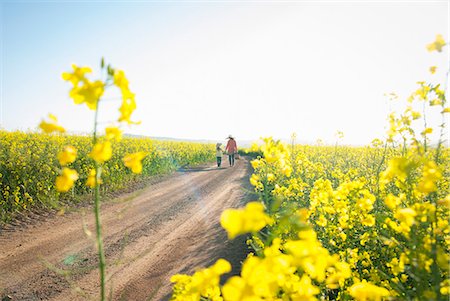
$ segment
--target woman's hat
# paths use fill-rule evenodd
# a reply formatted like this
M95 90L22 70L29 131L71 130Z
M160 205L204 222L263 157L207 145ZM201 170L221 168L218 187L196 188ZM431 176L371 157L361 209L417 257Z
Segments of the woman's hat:
M235 138L231 135L230 135L226 138L229 139L233 139Z

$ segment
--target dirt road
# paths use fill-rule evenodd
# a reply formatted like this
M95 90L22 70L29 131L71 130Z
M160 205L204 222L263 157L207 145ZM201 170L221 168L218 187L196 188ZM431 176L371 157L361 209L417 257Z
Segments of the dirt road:
M177 273L192 273L197 268L208 266L220 257L230 259L235 270L246 253L244 238L229 241L219 223L220 214L225 208L242 206L251 195L247 180L251 170L248 162L242 159L237 161L235 166L218 169L212 165L204 168L182 170L157 183L148 186L140 190L103 203L101 213L104 235L104 242L107 261L108 291L113 300L168 300L171 292L170 276ZM9 295L14 300L99 300L97 257L93 240L94 220L90 207L67 214L50 216L43 219L29 221L26 226L2 228L0 234L0 297Z

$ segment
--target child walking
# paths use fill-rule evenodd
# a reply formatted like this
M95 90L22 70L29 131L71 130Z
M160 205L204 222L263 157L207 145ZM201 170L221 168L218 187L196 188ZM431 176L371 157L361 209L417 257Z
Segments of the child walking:
M221 165L223 154L223 150L221 146L222 145L221 143L217 143L216 146L216 155L217 163L217 167L221 167Z

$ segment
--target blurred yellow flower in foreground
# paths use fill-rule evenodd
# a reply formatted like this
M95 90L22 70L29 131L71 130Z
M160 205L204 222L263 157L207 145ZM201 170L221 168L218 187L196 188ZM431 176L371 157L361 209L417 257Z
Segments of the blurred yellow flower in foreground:
M442 47L446 45L445 40L444 40L442 35L438 34L436 37L436 40L432 43L428 45L427 46L427 50L431 52L431 51L435 51L442 52Z
M75 161L77 154L77 149L72 146L65 146L64 150L58 154L58 159L61 165L64 166Z
M265 214L263 204L256 202L249 202L244 209L227 209L222 213L220 222L222 226L227 232L230 239L232 239L239 235L251 232L255 232L260 230L268 224L272 222L272 220L269 216Z
M64 167L62 171L62 175L58 176L56 179L56 187L58 191L62 192L66 192L70 190L74 184L74 183L78 178L78 174L75 170L68 168Z
M112 150L110 141L106 141L102 143L97 143L94 147L94 148L90 154L91 159L92 158L99 163L102 163L108 160L112 157Z
M136 109L136 105L133 93L129 92L128 98L124 99L121 106L119 110L121 114L118 121L121 122L126 122L129 124L135 123L136 124L140 122L134 122L130 120L132 112Z
M50 121L48 122L44 121L44 120L39 124L39 128L40 128L46 133L58 132L62 133L66 131L63 127L57 124L57 117L52 114L47 115L49 116Z
M436 72L437 68L436 66L431 66L429 69L430 73L433 74Z
M132 172L135 173L141 173L142 171L142 161L147 155L147 153L143 152L139 152L131 154L130 154L124 157L123 161L126 167L131 168Z
M121 122L126 122L129 124L136 123L140 122L134 122L130 120L131 114L136 108L135 98L135 94L130 91L128 79L126 78L125 73L121 70L117 70L114 74L114 84L121 90L122 96L122 104L119 110L121 114L118 121Z
M223 300L220 296L220 291L218 287L221 275L231 271L231 264L224 259L218 259L214 265L208 268L198 270L191 276L183 274L179 274L172 276L170 280L175 283L174 288L174 294L171 300L177 300L181 301L190 300Z
M117 127L108 127L105 129L106 135L106 139L111 140L113 140L120 141L122 137L122 131Z
M86 185L89 187L94 188L95 186L95 181L96 173L95 169L91 169L89 173L88 180L87 178ZM98 178L97 184L102 184L102 182L101 178Z
M70 97L74 100L75 104L80 104L84 103L92 110L96 110L99 99L103 95L104 91L104 83L101 81L89 82L91 81L86 80L83 86L79 87L74 87L70 92Z
M358 301L367 301L371 300L376 301L381 301L383 297L385 297L389 296L389 292L387 289L373 285L365 280L362 281L353 285L349 288L350 295Z
M78 85L80 81L84 81L85 79L85 74L87 73L91 73L92 71L90 67L78 67L77 65L73 64L72 63L73 73L65 72L62 74L62 78L66 81L70 81L74 86Z

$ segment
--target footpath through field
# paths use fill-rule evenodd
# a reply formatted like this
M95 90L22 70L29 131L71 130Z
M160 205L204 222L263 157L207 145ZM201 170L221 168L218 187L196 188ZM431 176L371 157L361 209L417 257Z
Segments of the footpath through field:
M244 238L228 241L224 230L219 226L220 213L226 208L243 206L252 193L247 181L251 171L246 159L237 160L235 167L229 167L226 159L223 168L218 169L212 165L204 168L181 170L164 180L133 193L127 194L103 204L101 217L103 225L105 250L107 259L108 294L112 294L114 300L168 300L171 288L170 276L177 273L192 273L195 269L209 265L219 258L228 258L236 271L246 252ZM97 260L94 242L94 218L89 207L77 212L28 222L26 226L4 228L0 230L0 300L8 295L14 300L99 300Z

